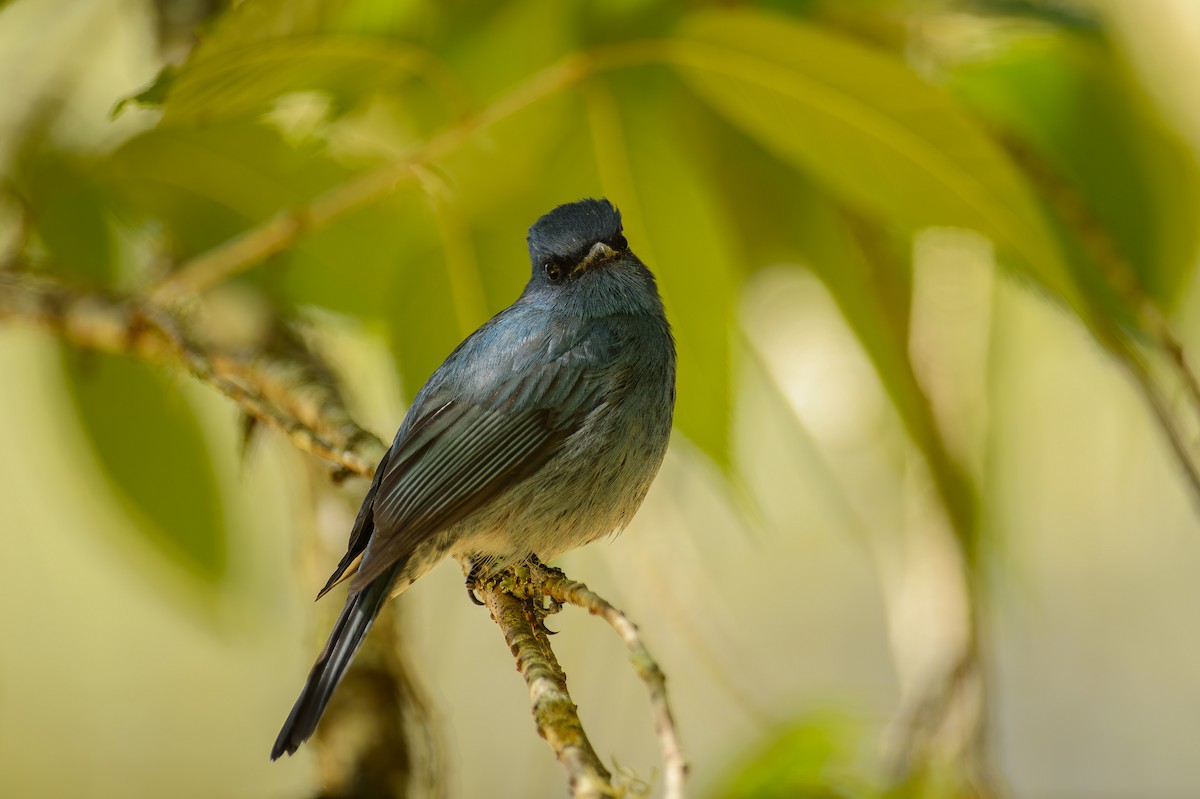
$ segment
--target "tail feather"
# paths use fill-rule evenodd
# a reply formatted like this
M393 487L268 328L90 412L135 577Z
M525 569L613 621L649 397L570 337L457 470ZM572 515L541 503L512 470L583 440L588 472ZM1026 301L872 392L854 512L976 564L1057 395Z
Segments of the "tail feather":
M322 652L316 661L298 698L282 728L271 751L271 760L276 760L285 753L291 755L312 735L332 695L388 596L392 578L398 565L350 597L338 618Z

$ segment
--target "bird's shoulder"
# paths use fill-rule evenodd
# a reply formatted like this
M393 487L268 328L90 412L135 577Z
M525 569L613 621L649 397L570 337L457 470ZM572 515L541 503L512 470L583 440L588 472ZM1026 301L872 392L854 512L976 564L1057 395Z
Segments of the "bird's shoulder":
M518 307L496 316L464 341L432 376L428 384L431 395L442 395L449 392L464 400L484 401L503 386L546 370L602 368L619 355L621 343L629 337L625 320L615 317L583 318Z

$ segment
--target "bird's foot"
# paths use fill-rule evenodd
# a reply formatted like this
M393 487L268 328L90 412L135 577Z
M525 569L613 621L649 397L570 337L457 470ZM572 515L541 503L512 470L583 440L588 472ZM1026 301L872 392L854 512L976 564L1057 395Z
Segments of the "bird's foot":
M531 571L539 573L538 576L542 579L552 576L560 579L567 580L566 574L560 568L544 565L536 555L531 554L528 559Z
M558 631L550 630L546 625L546 621L547 617L561 611L563 607L562 603L548 596L543 596L532 601L537 626L539 630L547 635L556 635Z
M558 631L549 630L545 623L547 617L562 611L563 604L552 597L539 590L540 584L544 582L546 578L551 576L566 579L565 575L560 568L544 565L536 555L531 554L528 560L529 569L533 578L531 588L538 592L532 599L533 606L538 628L547 635L555 635Z

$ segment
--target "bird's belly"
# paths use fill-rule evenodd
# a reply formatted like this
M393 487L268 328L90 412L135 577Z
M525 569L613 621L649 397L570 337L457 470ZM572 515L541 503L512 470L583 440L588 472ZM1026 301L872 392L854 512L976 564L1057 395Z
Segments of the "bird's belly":
M662 461L669 435L670 420L638 414L640 409L625 407L621 414L599 412L564 444L563 449L533 476L513 486L504 496L461 522L450 537L454 542L449 552L461 560L482 561L494 568L535 555L546 562L576 547L623 529L640 505Z

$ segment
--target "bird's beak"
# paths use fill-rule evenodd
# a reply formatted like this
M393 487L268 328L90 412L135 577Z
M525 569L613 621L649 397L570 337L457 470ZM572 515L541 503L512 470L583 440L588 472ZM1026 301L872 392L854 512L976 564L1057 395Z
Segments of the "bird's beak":
M617 251L603 242L598 242L592 246L587 255L576 265L571 274L577 274L591 267L609 260L617 255Z

